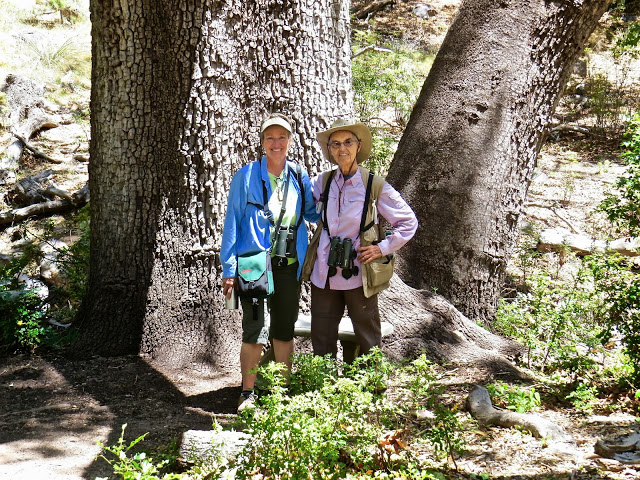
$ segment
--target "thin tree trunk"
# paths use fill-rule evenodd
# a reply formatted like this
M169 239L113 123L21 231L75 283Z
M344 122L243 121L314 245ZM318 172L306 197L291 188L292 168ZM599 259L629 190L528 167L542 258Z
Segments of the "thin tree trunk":
M610 0L549 2L542 0L476 0L463 2L432 67L398 148L387 179L410 201L421 223L416 237L403 249L399 264L403 279L416 288L431 289L442 295L473 320L489 321L495 313L508 257L516 240L518 220L548 123L575 61Z

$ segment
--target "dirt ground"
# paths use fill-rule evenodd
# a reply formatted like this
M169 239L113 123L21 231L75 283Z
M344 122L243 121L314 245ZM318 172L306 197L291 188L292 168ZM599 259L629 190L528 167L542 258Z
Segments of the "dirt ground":
M153 453L166 448L188 430L210 430L214 419L224 426L233 421L239 390L238 374L215 373L196 369L178 372L161 368L140 357L96 358L83 361L70 361L62 357L19 355L0 359L0 479L23 480L93 480L97 477L115 479L112 469L104 459L95 457L100 453L99 441L106 445L115 445L126 423L125 444L148 432L145 440L137 446ZM556 444L537 439L516 429L498 428L471 428L466 431L466 453L457 459L458 473L452 471L447 478L475 478L471 475L489 474L491 479L573 479L631 480L640 477L640 465L627 465L594 455L594 444L599 439L611 440L620 435L640 432L636 418L630 414L632 404L626 396L610 402L619 406L619 410L587 415L568 408L547 408L540 414L563 428L574 438L569 444ZM487 372L480 372L469 366L449 367L442 377L450 401L462 409L466 398L474 384L487 381ZM388 394L393 397L392 386Z
M70 361L58 356L42 356L19 355L0 359L0 478L16 480L66 480L93 479L97 476L114 478L112 469L104 459L96 458L100 451L97 440L106 445L116 445L123 424L127 424L125 438L127 443L148 432L143 444L145 449L153 450L168 445L185 430L210 430L214 415L223 425L230 414L235 414L236 402L240 392L238 375L193 370L178 372L161 369L139 357L97 358L84 361Z

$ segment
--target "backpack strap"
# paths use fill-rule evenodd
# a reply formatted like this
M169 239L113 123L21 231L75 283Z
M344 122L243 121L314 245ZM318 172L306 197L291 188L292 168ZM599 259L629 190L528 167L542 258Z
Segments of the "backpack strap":
M305 209L305 196L304 185L302 179L302 174L300 165L296 164L296 176L299 186L301 194L301 207L300 212L296 226L296 230L298 229L302 222Z
M368 207L370 203L371 191L374 176L373 172L369 172L368 177L367 184L363 209L361 217L360 228L360 232L363 232L369 229L374 223L373 219L369 224L365 226L366 219L369 208Z
M384 178L376 175L364 167L360 167L363 181L367 185L363 209L360 226L360 232L364 232L371 228L377 221L377 201L385 182ZM365 225L368 212L372 206L376 208L372 212L372 217L370 223Z
M319 200L322 204L322 212L323 214L322 219L323 227L328 233L330 239L331 236L328 225L327 216L327 205L331 183L336 170L334 169L329 172L328 176L324 174L322 179L323 183L323 192Z

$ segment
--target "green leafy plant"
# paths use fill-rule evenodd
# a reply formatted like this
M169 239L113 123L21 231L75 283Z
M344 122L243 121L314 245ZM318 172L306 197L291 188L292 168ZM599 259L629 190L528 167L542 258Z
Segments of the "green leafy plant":
M464 439L462 426L456 412L447 408L445 405L437 404L434 409L436 420L426 434L434 447L438 455L451 458L455 464L455 453L464 453L466 443Z
M212 442L211 454L192 459L196 464L182 475L169 473L175 454L169 452L168 456L136 452L136 445L144 439L144 435L127 444L124 440L125 424L118 443L110 447L103 446L102 457L110 463L120 478L209 480L228 477L226 471L233 468L236 478L327 479L367 479L444 480L447 476L430 466L405 443L405 437L432 443L438 457L453 456L464 449L464 431L456 408L444 405L442 398L443 388L435 385L435 367L423 355L408 365L400 366L393 364L376 348L369 353L357 358L353 365L345 365L331 358L301 354L294 356L292 372L288 379L283 372L283 365L272 362L258 369L268 391L258 399L255 409L243 411L238 417L238 423L249 436L249 442L235 459L223 459L220 446ZM408 434L412 424L408 418L423 404L435 411L433 418L417 421L425 430ZM394 386L411 397L407 402L395 400L392 404L386 397L385 388L388 381L394 381ZM214 423L214 429L221 430L220 426Z
M89 275L90 233L89 205L81 209L75 217L75 228L81 237L67 249L58 252L57 262L66 280L64 286L57 291L57 302L52 308L52 316L62 323L66 323L72 320L86 292Z
M361 389L373 393L380 393L386 390L386 385L392 366L380 348L375 347L370 350L368 354L357 357L352 364L344 365L344 374L358 383Z
M615 59L625 55L629 55L633 58L638 58L640 55L640 22L636 21L628 25L628 26L619 37L616 42L612 51Z
M389 134L386 130L379 128L371 128L372 138L372 150L370 156L365 162L365 166L379 175L385 176L388 171L391 161L395 152L395 148L399 139L395 136Z
M591 386L583 383L579 383L573 392L567 395L566 399L571 401L574 407L580 411L591 415L594 411L595 403L597 399L598 390L596 386Z
M249 415L245 422L251 437L241 457L238 469L241 478L251 478L255 473L280 478L330 478L348 470L349 466L362 464L374 469L376 463L369 449L382 433L382 425L369 422L378 410L384 408L380 399L376 400L371 393L363 390L359 382L349 378L339 377L324 383L321 389L290 397L284 393L283 381L273 377L281 375L281 366L261 368L260 375L271 380L271 394L259 400L259 411L244 411L241 416ZM291 376L292 389L301 389L293 386L297 377Z
M417 412L423 405L432 410L433 418L426 420L428 424L425 430L425 435L434 448L437 456L441 458L451 458L455 464L455 455L464 452L466 443L464 437L464 431L455 408L450 408L440 400L444 388L435 384L437 377L432 363L422 354L408 365L405 372L409 379L407 386L410 393L410 399L407 403L408 411Z
M603 329L599 336L602 343L608 342L614 334L619 333L622 337L622 342L625 348L625 352L630 360L632 368L632 382L640 385L640 315L640 278L624 258L619 255L594 255L589 258L588 265L592 272L596 288L599 293L598 314L603 324Z
M289 388L290 395L296 395L314 391L321 389L327 382L333 382L339 375L339 370L337 362L329 356L322 357L322 356L303 354L295 354L292 360L292 365L291 382Z
M625 139L622 144L623 148L622 158L626 163L628 167L626 174L618 178L615 184L613 192L608 192L598 208L599 211L603 211L614 226L634 237L640 236L640 114L636 114L630 122L625 135Z
M9 351L13 349L32 351L43 346L57 348L69 341L68 332L56 328L49 322L67 324L73 319L86 290L89 270L89 207L85 207L75 216L76 226L80 235L80 239L69 248L58 251L57 262L65 281L61 286L49 288L50 294L46 300L39 297L33 289L26 286L18 281L20 273L29 273L37 270L40 256L40 245L51 241L55 226L46 222L39 224L43 234L36 234L31 231L29 224L23 226L21 236L33 240L23 247L22 253L6 265L0 267L0 310L3 314L0 318L0 350Z
M402 126L406 124L427 74L434 57L392 45L381 48L370 48L364 43L371 43L375 44L380 41L376 38L366 38L366 33L356 31L354 46L355 50L362 49L360 54L356 54L352 62L354 93L354 101L357 113L364 121L369 121L374 117L379 117L386 111L391 114L391 120Z
M538 235L534 232L532 228L528 228L523 234L515 248L515 251L513 257L515 261L515 265L519 268L522 273L522 282L527 283L529 280L529 274L535 271L535 268L542 254L536 248L538 241Z
M408 120L421 88L433 61L433 56L400 47L392 43L386 43L370 32L355 30L354 55L352 62L352 70L354 93L354 103L357 115L371 127L374 147L366 166L382 176L386 173L403 129Z
M8 352L16 349L33 352L43 343L50 343L55 335L54 329L46 322L45 303L37 294L37 290L29 287L18 281L20 275L37 256L37 250L32 246L27 246L22 254L15 258L7 265L0 267L0 311L4 314L0 315L0 351Z
M525 413L539 410L541 403L540 394L536 391L534 387L523 387L507 384L501 381L498 381L486 386L495 404L519 413Z
M285 389L281 365L261 366L260 373L270 387L270 394L259 399L256 410L241 412L242 425L247 425L251 439L239 457L238 470L239 478L250 478L254 475L276 478L312 478L317 479L350 478L386 478L391 473L396 478L419 479L438 478L436 474L429 471L406 449L401 439L404 432L401 409L387 400L385 393L389 378L398 368L389 362L379 349L373 349L369 354L357 357L352 365L344 365L329 357L315 357L304 354L295 356L289 385ZM415 382L415 376L410 373L406 376ZM412 372L419 370L410 366Z
M155 463L153 459L147 457L146 452L141 452L133 453L133 448L145 438L147 434L141 436L132 441L127 445L124 440L124 435L127 424L124 424L117 444L112 446L105 446L99 441L97 442L103 452L98 456L109 463L117 475L124 480L173 480L181 478L181 475L173 473L160 474L161 470L169 463L168 459ZM107 454L111 454L108 458Z
M411 362L407 370L408 375L410 379L408 385L411 395L411 410L416 410L419 405L427 404L432 396L434 389L433 383L436 378L433 365L426 357L424 353Z
M572 284L554 280L549 274L539 272L532 275L529 282L529 292L517 294L515 298L501 300L494 324L497 329L506 335L515 338L527 347L527 366L547 372L562 370L567 370L575 375L582 374L594 366L594 360L585 353L600 343L598 336L600 329L594 313L594 293L583 269Z
M53 328L45 323L45 315L42 311L42 299L35 294L33 290L9 291L0 291L0 309L3 313L0 323L0 350L9 351L15 348L32 352L42 343L53 336Z
M606 75L599 73L588 78L585 83L585 90L590 99L589 103L591 111L596 115L596 127L603 131L608 127L618 122L622 105L622 98L619 91L613 85Z

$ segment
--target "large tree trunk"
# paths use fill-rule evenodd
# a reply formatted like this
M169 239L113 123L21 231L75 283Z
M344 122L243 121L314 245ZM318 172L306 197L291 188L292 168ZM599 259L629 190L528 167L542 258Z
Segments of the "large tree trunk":
M233 0L222 2L193 0L124 2L91 0L93 50L90 183L91 191L91 269L88 292L79 314L80 337L75 347L76 354L115 355L140 351L177 365L196 360L222 367L237 363L241 328L239 314L225 311L221 292L219 252L228 185L235 170L261 156L258 129L262 119L271 110L292 115L297 132L289 157L318 171L319 148L311 141L329 118L352 113L348 2L301 0L286 2Z
M420 226L415 238L403 249L399 264L403 279L415 288L432 289L446 298L471 319L486 321L493 317L503 282L506 262L517 237L517 223L549 120L575 61L610 0L548 2L544 0L465 0L444 41L422 90L395 156L388 178L409 201L419 218Z

